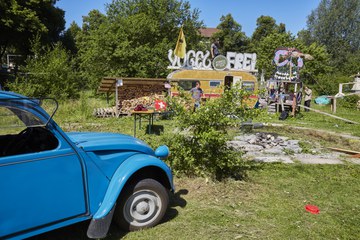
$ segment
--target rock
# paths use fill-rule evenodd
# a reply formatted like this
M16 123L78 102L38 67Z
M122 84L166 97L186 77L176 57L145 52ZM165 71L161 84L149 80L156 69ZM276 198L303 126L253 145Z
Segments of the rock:
M288 137L279 136L277 139L284 141L288 140Z
M258 145L253 145L247 144L249 145L245 145L243 150L247 152L254 152L258 153L256 152L260 151L264 149L262 146Z
M255 157L253 160L257 162L261 162L270 163L277 162L290 163L294 163L291 159L290 157L284 156L263 156L259 157Z
M301 154L295 156L298 161L305 164L343 164L343 162L339 159L332 157L317 155L311 155L305 154L307 155Z
M252 134L246 134L242 135L234 137L234 140L242 141L247 142L252 139L256 139L256 135Z
M288 140L286 141L287 145L298 145L299 144L299 140Z
M248 145L248 143L246 142L241 141L237 141L233 140L234 141L228 141L227 144L230 148L231 147L238 149L238 148L242 148L246 145Z
M264 150L263 153L277 155L282 155L283 153L283 148L281 147L272 147L274 148L269 148Z
M302 148L298 146L287 146L283 148L285 149L283 150L287 149L285 150L293 151L295 153L301 153L302 152Z
M256 139L251 139L247 141L249 142L247 143L251 144L255 144L257 142Z

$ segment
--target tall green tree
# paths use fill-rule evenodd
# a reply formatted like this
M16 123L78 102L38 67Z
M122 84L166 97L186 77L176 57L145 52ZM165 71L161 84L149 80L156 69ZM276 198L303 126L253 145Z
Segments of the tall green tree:
M220 19L220 23L217 27L220 31L216 32L213 36L214 39L219 39L220 45L220 52L222 53L226 53L227 51L244 52L248 49L249 41L249 39L243 31L242 33L242 26L234 20L234 19L231 14L227 14L226 16L222 16Z
M57 0L34 0L30 1L24 0L7 0L5 1L0 1L0 59L8 49L11 48L16 52L22 54L28 54L30 49L30 40L34 38L35 35L40 35L43 44L47 44L59 40L59 36L65 25L64 15L64 11L54 6Z
M106 16L97 10L91 10L87 16L83 17L82 31L77 36L76 41L76 45L78 49L78 55L81 77L87 80L86 85L94 89L96 88L100 79L104 76L110 75L113 63L111 57L114 52L114 49L117 43L121 41L115 37L113 32L110 31L110 25Z
M108 75L136 77L165 77L168 71L165 69L169 64L167 57L169 48L174 50L180 26L183 26L188 49L195 47L199 43L200 37L198 30L203 24L198 20L200 12L196 9L192 10L188 1L168 0L116 0L107 6L107 15L102 17L92 14L89 19L83 18L91 24L83 25L82 35L79 39L79 43L80 49L79 54L82 72L86 72L87 77L90 81L92 87L96 87L101 77Z
M327 49L332 56L333 65L341 67L347 60L346 58L348 53L360 50L360 0L322 0L316 9L312 11L308 18L307 24L310 40L319 42L327 47Z
M269 16L263 16L263 15L258 18L256 22L256 26L257 26L251 38L252 43L253 41L258 42L263 38L273 33L282 33L286 32L286 29L285 24L281 23L280 25L277 25L275 19Z
M70 25L70 27L62 34L61 41L64 47L68 50L74 55L77 54L78 50L78 48L76 44L76 39L80 32L81 32L81 28L73 21Z
M307 84L319 84L319 79L323 79L325 75L326 76L334 75L334 69L335 68L331 67L330 61L331 57L324 46L319 44L315 42L309 45L304 44L303 42L296 38L295 45L302 53L309 54L313 57L313 60L304 60L304 68L300 72L300 76L303 82ZM329 84L334 80L330 79ZM321 86L318 87L321 88Z
M280 23L279 25L276 24L276 20L270 16L264 16L262 15L257 19L256 24L257 26L253 33L251 37L250 47L249 47L251 52L255 52L257 53L258 46L261 41L266 37L272 34L278 33L281 34L285 34L286 32L286 27L284 23Z

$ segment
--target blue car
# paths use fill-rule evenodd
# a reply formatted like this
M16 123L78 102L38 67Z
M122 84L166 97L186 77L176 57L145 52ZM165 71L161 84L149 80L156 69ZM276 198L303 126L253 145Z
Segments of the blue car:
M140 140L127 135L111 133L78 132L66 133L53 121L52 117L57 108L57 102L52 99L31 99L11 92L0 91L0 239L22 239L55 229L83 221L91 220L87 230L88 238L102 238L106 236L112 220L127 232L151 227L159 223L166 212L169 201L169 193L174 191L173 180L170 168L161 160L166 158L170 154L167 146L161 146L154 151L146 144ZM49 109L54 109L49 115Z

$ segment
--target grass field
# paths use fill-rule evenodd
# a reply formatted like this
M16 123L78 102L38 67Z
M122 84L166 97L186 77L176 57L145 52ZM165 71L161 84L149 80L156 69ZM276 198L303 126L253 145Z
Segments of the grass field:
M258 164L253 164L246 179L242 181L237 181L230 179L220 182L214 182L201 178L175 178L176 191L172 198L172 204L163 223L151 229L129 233L123 233L116 226L112 225L107 240L124 239L360 239L360 202L360 166L349 164L342 165ZM360 151L360 141L340 137L339 134L344 134L360 136L360 126L347 123L311 112L301 114L296 118L290 118L285 121L279 121L276 115L263 114L253 121L282 124L280 127L268 127L263 131L271 131L296 139L310 141L310 144L318 144L324 147L330 146L356 150ZM77 102L67 102L61 105L58 113L54 118L65 131L103 131L133 134L133 117L98 119L91 117L92 108L105 103L94 99L83 99ZM88 223L84 223L54 231L37 237L34 239L86 239L86 228ZM155 147L159 142L159 135L145 135L145 128L138 132L137 136ZM338 109L337 115L355 121L360 121L360 111L351 112L345 109ZM175 127L173 122L169 120L159 120L154 123L164 126L165 131L170 131ZM307 204L319 206L320 212L317 216L304 210ZM324 107L313 106L324 111L331 112ZM305 130L294 128L299 126L309 128ZM241 134L237 131L232 131L232 135Z
M328 166L271 164L271 165L258 166L256 171L251 172L248 181L241 182L237 181L229 181L218 183L207 183L202 179L180 179L176 181L179 191L189 192L185 195L181 195L182 201L187 203L185 207L175 207L178 212L176 217L156 228L140 232L127 234L124 239L272 239L359 239L360 233L358 226L360 219L360 206L358 201L360 194L358 187L360 181L358 177L360 173L360 168L356 166ZM314 215L305 211L305 204L313 204L319 206L320 214Z
M126 233L121 232L116 226L112 225L107 240L126 239L245 239L360 239L360 229L357 225L360 221L359 187L360 183L360 167L353 165L298 165L268 164L266 165L256 165L246 181L237 181L229 180L221 182L209 182L201 178L192 179L186 178L175 179L177 189L172 199L171 207L168 212L163 223L151 229L136 232ZM86 239L86 232L87 222L47 233L33 239ZM316 215L309 213L304 209L308 203L319 207L320 213Z

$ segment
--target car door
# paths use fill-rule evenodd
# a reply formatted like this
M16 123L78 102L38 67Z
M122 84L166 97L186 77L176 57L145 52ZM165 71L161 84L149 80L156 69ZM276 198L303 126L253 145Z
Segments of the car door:
M84 177L84 167L80 158L72 146L63 139L60 133L52 129L51 132L57 140L56 146L52 149L35 152L17 154L9 156L0 156L0 238L8 236L13 236L14 234L39 228L80 216L86 214L87 208L85 193L86 193ZM11 136L17 136L9 134L2 134L0 139L5 139ZM6 144L4 140L2 143Z

